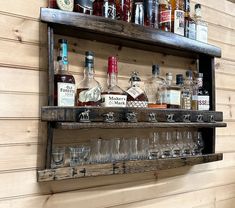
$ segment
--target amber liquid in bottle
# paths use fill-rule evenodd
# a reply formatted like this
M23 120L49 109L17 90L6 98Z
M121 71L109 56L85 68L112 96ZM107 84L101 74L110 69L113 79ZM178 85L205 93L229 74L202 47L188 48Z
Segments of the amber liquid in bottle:
M160 0L159 3L159 29L164 30L162 31L167 31L167 32L171 31L171 5L169 1L167 0Z

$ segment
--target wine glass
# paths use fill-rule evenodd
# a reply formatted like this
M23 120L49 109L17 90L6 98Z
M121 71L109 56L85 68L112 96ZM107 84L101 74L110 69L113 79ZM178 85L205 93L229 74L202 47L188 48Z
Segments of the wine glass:
M156 159L160 157L160 141L159 132L155 132L154 131L153 136L154 137L150 138L149 143L148 158L151 159Z
M197 135L196 143L197 147L197 153L198 155L202 155L202 150L203 150L205 146L204 147L204 142L202 136L202 132L199 132L198 130Z
M65 147L61 147L57 146L58 147L54 147L52 150L52 156L51 160L52 160L51 164L51 168L55 168L62 167L64 166L65 158Z

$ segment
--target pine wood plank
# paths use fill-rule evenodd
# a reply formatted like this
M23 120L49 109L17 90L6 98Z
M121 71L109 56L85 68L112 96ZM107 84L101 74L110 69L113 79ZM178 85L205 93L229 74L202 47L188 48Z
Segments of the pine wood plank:
M235 146L235 142L234 135L230 136L217 136L216 143L216 151L221 152L234 152Z
M235 136L235 130L234 132L235 126L235 122L227 122L227 127L225 128L217 128L216 130L216 134L220 136Z
M222 111L223 113L223 117L224 121L233 121L235 118L235 105L229 104L217 104L216 106L216 110L218 111Z

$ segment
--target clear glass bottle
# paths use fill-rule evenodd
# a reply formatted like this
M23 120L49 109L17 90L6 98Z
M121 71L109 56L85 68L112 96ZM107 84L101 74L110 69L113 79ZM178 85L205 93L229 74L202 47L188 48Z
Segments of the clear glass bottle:
M195 13L196 29L196 40L206 43L208 42L208 26L206 22L202 20L201 11L201 4L196 4L195 7Z
M67 49L68 47L67 40L63 39L59 39L59 54L60 54L57 58L57 68L54 77L54 105L57 106L74 106L75 104L75 80L73 76L68 72L68 54Z
M184 36L184 4L184 0L171 0L172 11L171 16L171 32L172 32L179 35Z
M162 31L167 31L167 32L171 31L171 15L172 9L171 4L169 0L159 0L159 29L164 30Z
M121 89L118 85L118 73L117 62L117 58L113 56L112 56L108 58L108 72L107 70L108 77L107 82L107 86L103 91L101 97L102 95L102 101L101 106L104 107L126 107L127 97L127 95L125 91Z
M193 39L195 40L196 38L196 23L194 19L192 17L191 19L190 12L190 0L185 0L185 32L184 36L188 38Z
M175 109L174 108L178 109L181 108L181 87L180 87L176 85L174 85L172 81L173 77L171 72L170 72L166 74L167 91L167 108L171 108Z
M145 82L145 91L147 95L148 99L148 107L151 108L165 108L167 107L166 102L166 83L164 78L160 77L160 70L159 65L153 65L152 68L152 77Z
M192 71L188 70L187 72L186 70L186 79L185 77L184 83L182 89L182 96L181 94L182 98L181 107L183 109L191 110L192 108L192 98L193 90L193 86Z
M94 75L94 53L91 51L87 51L85 54L85 60L84 77L82 81L78 83L77 88L77 94L76 105L79 106L99 106L101 103L101 87L99 83L95 80Z
M148 107L148 100L147 96L144 91L144 90L141 89L140 86L141 79L139 77L137 72L132 72L130 80L131 85L129 89L126 91L127 95L127 107L137 107L144 108Z
M144 4L142 0L134 0L133 8L132 21L134 23L140 25L144 25Z
M159 0L145 0L145 19L144 17L145 22L145 26L149 26L153 28L156 28L157 30L159 23L158 19L159 17L158 11L159 7Z
M203 83L203 73L198 73L197 76L198 93L197 100L198 98L198 110L209 110L210 108L210 99L209 92L204 88Z

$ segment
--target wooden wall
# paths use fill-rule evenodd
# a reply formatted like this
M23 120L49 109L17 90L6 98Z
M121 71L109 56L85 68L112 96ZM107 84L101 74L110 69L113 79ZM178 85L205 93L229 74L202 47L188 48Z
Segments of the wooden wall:
M224 152L224 161L152 173L148 173L120 176L112 176L44 183L36 183L36 169L43 167L45 146L45 123L41 123L39 119L40 111L40 106L47 104L47 87L46 26L39 21L39 7L47 7L47 0L10 0L1 2L0 9L0 74L0 182L0 207L7 208L54 208L75 207L94 208L99 207L132 208L149 208L162 207L187 208L191 207L198 208L234 208L235 198L235 139L233 141L235 124L235 87L234 83L235 73L235 4L225 0L194 0L193 5L197 2L203 4L203 15L209 26L209 42L222 48L222 59L216 59L216 82L217 110L223 111L225 120L228 124L227 129L217 129L216 152ZM150 67L152 63L159 63L164 71L171 71L175 73L190 68L194 68L192 60L126 48L120 49L115 46L89 41L70 39L70 51L69 55L70 69L78 80L82 77L83 55L85 50L91 49L95 51L96 57L96 68L97 78L101 83L105 84L105 72L107 56L111 54L117 55L119 59L120 80L121 86L126 87L129 74L133 70L138 70L145 79L150 73ZM66 143L69 132L56 132L57 138L57 143ZM73 140L79 139L79 134L73 132ZM93 136L93 132L82 132L82 135L88 135ZM111 135L112 131L105 134Z

